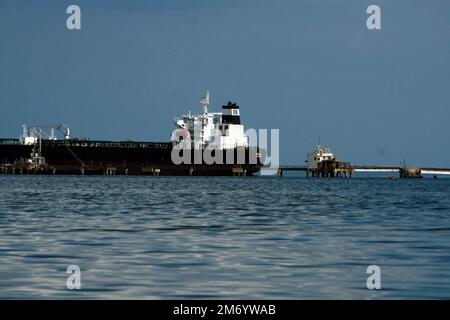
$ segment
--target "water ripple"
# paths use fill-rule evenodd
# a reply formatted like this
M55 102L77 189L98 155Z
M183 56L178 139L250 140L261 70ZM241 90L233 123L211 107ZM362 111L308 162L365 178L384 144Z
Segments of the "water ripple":
M215 299L224 298L349 298L366 299L389 298L450 298L450 179L408 181L373 178L338 180L291 178L212 178L144 177L0 176L0 298L66 298L70 299L113 298ZM372 264L381 265L383 290L375 292L366 289L366 267ZM82 291L75 292L65 289L67 265L79 265L82 271Z

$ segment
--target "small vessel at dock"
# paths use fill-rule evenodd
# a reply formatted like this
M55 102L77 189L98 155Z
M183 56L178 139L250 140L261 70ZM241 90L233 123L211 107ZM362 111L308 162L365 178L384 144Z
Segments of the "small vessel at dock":
M355 171L349 162L338 160L336 159L335 155L331 152L329 148L318 144L316 150L307 154L307 176L316 177L347 177L351 178Z

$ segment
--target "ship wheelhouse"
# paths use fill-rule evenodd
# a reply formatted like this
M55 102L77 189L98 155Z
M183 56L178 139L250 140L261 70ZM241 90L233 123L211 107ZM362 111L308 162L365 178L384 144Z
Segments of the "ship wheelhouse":
M180 119L175 119L175 124L177 128L172 134L171 140L174 146L185 148L200 149L207 147L211 147L219 150L230 149L241 147L249 147L248 138L245 134L244 130L244 126L241 122L240 117L240 109L238 105L230 101L226 104L222 106L222 112L209 112L210 96L208 91L205 97L200 101L203 111L203 115L185 115ZM183 132L179 130L184 130L189 133Z

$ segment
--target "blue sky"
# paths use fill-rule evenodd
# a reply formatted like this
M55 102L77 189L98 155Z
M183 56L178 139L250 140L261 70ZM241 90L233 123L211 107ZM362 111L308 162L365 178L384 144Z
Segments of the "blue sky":
M68 124L76 137L167 141L173 128L172 118L188 111L201 112L198 102L206 89L211 90L213 109L219 109L222 103L231 100L238 102L245 126L255 128L280 128L281 164L304 163L306 152L313 148L318 136L341 158L360 164L397 164L404 159L412 165L450 167L450 0L400 0L392 1L370 0L294 0L198 1L184 0L138 1L24 1L0 0L0 137L17 137L23 124ZM67 7L77 3L82 9L82 31L68 31L65 24ZM369 4L378 4L382 11L382 30L370 31L366 28L366 9Z

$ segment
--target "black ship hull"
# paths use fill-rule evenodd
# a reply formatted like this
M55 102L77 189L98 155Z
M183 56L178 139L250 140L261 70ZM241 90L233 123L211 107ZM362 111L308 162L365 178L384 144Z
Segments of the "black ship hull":
M207 164L203 161L195 163L193 157L190 164L173 164L172 159L172 143L92 141L88 140L44 140L34 145L25 145L14 139L0 140L0 157L1 173L60 174L85 175L150 175L173 176L250 176L258 172L262 166L258 157L259 151L255 148L245 148L245 161L234 160L231 164ZM39 164L32 159L33 150L38 153L42 160ZM238 159L237 150L234 150L234 159Z

